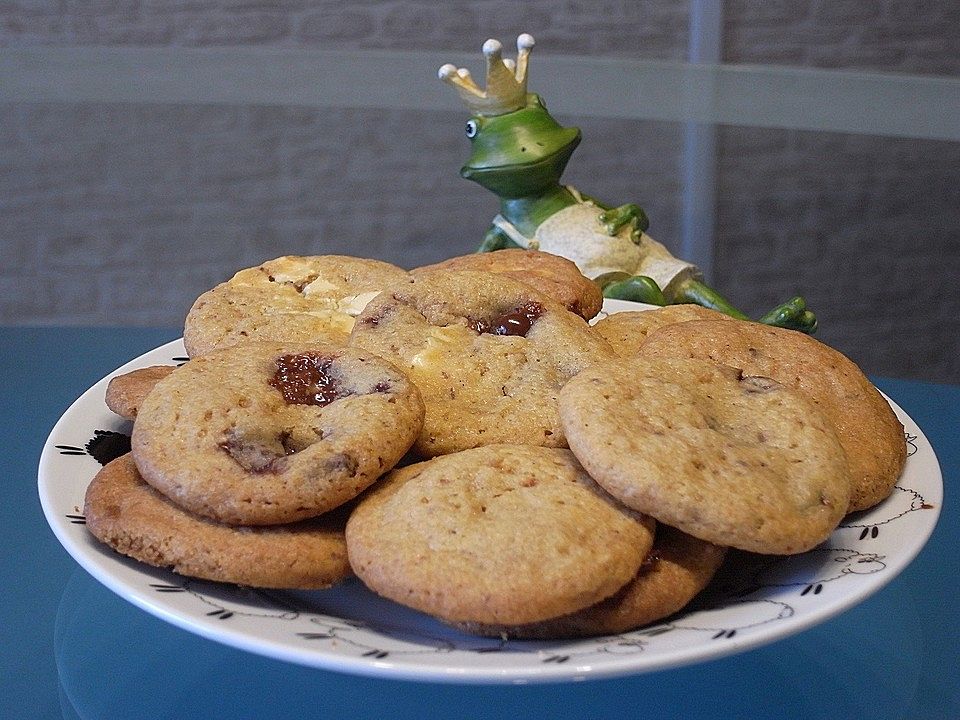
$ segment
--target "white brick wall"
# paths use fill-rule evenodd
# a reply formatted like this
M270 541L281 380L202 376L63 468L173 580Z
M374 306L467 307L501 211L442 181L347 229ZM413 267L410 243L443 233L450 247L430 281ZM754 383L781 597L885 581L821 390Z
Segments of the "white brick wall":
M0 105L0 323L178 325L195 296L239 268L282 253L338 252L374 256L411 266L474 249L496 207L494 196L456 176L467 152L462 113L219 106L69 105ZM719 142L715 284L754 314L796 290L805 293L823 320L822 338L852 356L870 373L960 381L960 295L949 288L960 270L958 144L723 127ZM549 0L452 2L259 0L102 0L94 2L0 2L0 47L95 45L150 46L259 45L280 48L381 49L475 51L487 36L510 41L520 29L534 32L542 52L682 60L686 52L687 3L667 0L556 3ZM810 0L799 2L728 0L724 4L724 61L951 74L960 71L960 4L953 2ZM584 128L585 140L572 161L566 180L610 202L638 201L649 211L655 236L672 245L678 243L680 128L663 123L563 118ZM836 256L857 257L857 263L837 264Z

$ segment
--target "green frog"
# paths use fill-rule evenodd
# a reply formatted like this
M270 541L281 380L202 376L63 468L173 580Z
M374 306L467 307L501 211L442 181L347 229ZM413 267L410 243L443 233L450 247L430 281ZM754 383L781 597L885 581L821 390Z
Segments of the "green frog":
M501 206L478 250L489 251L511 247L537 249L566 257L600 286L605 297L659 305L695 303L740 319L750 319L717 291L706 284L697 266L673 256L666 247L646 234L650 222L640 206L633 203L616 206L605 204L559 181L572 154L582 139L579 128L561 126L549 113L543 100L536 94L527 92L527 63L535 40L528 33L518 36L516 60L503 58L501 42L490 39L481 48L486 61L486 89L479 88L467 69L448 64L441 67L438 76L456 89L473 116L466 122L466 134L471 142L471 155L459 173L498 195ZM799 295L765 313L758 322L813 333L818 321Z

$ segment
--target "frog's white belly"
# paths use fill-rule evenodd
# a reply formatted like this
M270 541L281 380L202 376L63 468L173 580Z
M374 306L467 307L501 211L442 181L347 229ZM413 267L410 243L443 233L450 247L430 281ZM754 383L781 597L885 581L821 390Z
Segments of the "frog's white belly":
M565 257L573 261L586 277L595 278L605 273L619 271L635 275L646 275L655 281L665 291L670 283L682 278L700 276L697 268L690 263L675 258L663 245L646 234L642 235L639 244L630 239L630 228L624 228L615 236L606 235L599 219L602 210L591 203L583 202L564 208L550 217L538 227L533 238L520 237L512 224L508 233L518 244ZM498 217L497 226L506 231L506 221Z

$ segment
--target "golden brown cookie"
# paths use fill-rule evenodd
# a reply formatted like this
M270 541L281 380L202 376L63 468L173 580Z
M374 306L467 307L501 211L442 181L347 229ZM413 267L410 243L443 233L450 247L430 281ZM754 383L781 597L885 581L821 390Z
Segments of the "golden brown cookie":
M144 479L186 510L227 523L259 525L294 521L319 515L353 498L401 459L419 433L424 409L417 389L398 368L368 352L329 345L253 342L216 351L190 361L159 382L140 408L131 439L133 456Z
M612 313L598 320L593 326L596 332L605 338L622 357L632 357L651 332L666 325L693 320L713 319L718 320L733 319L720 312L692 304L677 304L649 310Z
M127 373L113 377L109 382L105 394L105 403L110 410L126 419L135 420L138 409L146 396L160 380L168 376L176 368L173 366L159 365L137 369Z
M847 457L853 484L849 511L866 509L880 502L890 494L902 471L906 457L906 444L903 428L889 404L854 362L832 348L803 333L742 321L717 322L697 321L689 324L665 327L651 334L640 350L640 357L694 357L708 359L742 369L745 375L764 375L800 392L810 399L833 424Z
M497 626L470 624L459 624L460 629L473 634L495 637L505 636L522 639L552 639L609 635L627 632L655 622L680 611L708 585L726 555L726 549L698 539L658 522L652 549L636 575L624 588L601 602L574 613L538 623L514 626Z
M528 284L587 320L597 315L602 308L603 298L598 285L582 274L574 263L566 258L536 250L513 248L488 252L484 252L455 257L435 264L414 269L410 272L415 275L441 270L471 270L497 273Z
M258 587L312 589L328 587L350 575L344 532L346 513L335 513L316 520L286 525L257 528L238 528L220 524L185 512L142 480L129 453L114 460L101 469L87 488L84 511L86 526L95 537L118 552L150 565L167 568L186 576Z
M636 574L653 541L653 522L614 501L591 480L568 450L498 444L444 456L393 471L360 499L348 522L346 530L349 559L354 572L376 593L449 622L516 624L539 621L589 606L616 592Z
M566 381L590 363L615 358L615 352L581 318L525 284L495 274L471 271L430 272L386 289L358 317L349 343L383 356L403 369L420 389L426 408L424 428L414 447L425 458L488 444L513 443L560 447L566 446L557 409L557 393Z
M183 341L189 357L197 357L216 349L251 340L268 340L284 342L345 342L352 328L355 317L384 286L407 277L407 271L379 260L333 255L317 256L284 256L238 272L229 280L202 294L194 303L185 320Z
M597 482L626 505L708 542L766 554L791 554L806 550L827 539L847 510L851 483L843 450L829 421L807 398L766 377L742 376L737 370L705 360L645 357L589 367L569 382L560 393L561 415L571 450Z

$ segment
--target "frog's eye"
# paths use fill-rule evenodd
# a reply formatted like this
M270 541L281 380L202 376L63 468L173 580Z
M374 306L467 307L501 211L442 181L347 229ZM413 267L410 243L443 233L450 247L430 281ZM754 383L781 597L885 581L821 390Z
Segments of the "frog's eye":
M476 120L472 119L467 121L465 129L466 136L471 139L477 135L478 129L478 124Z

